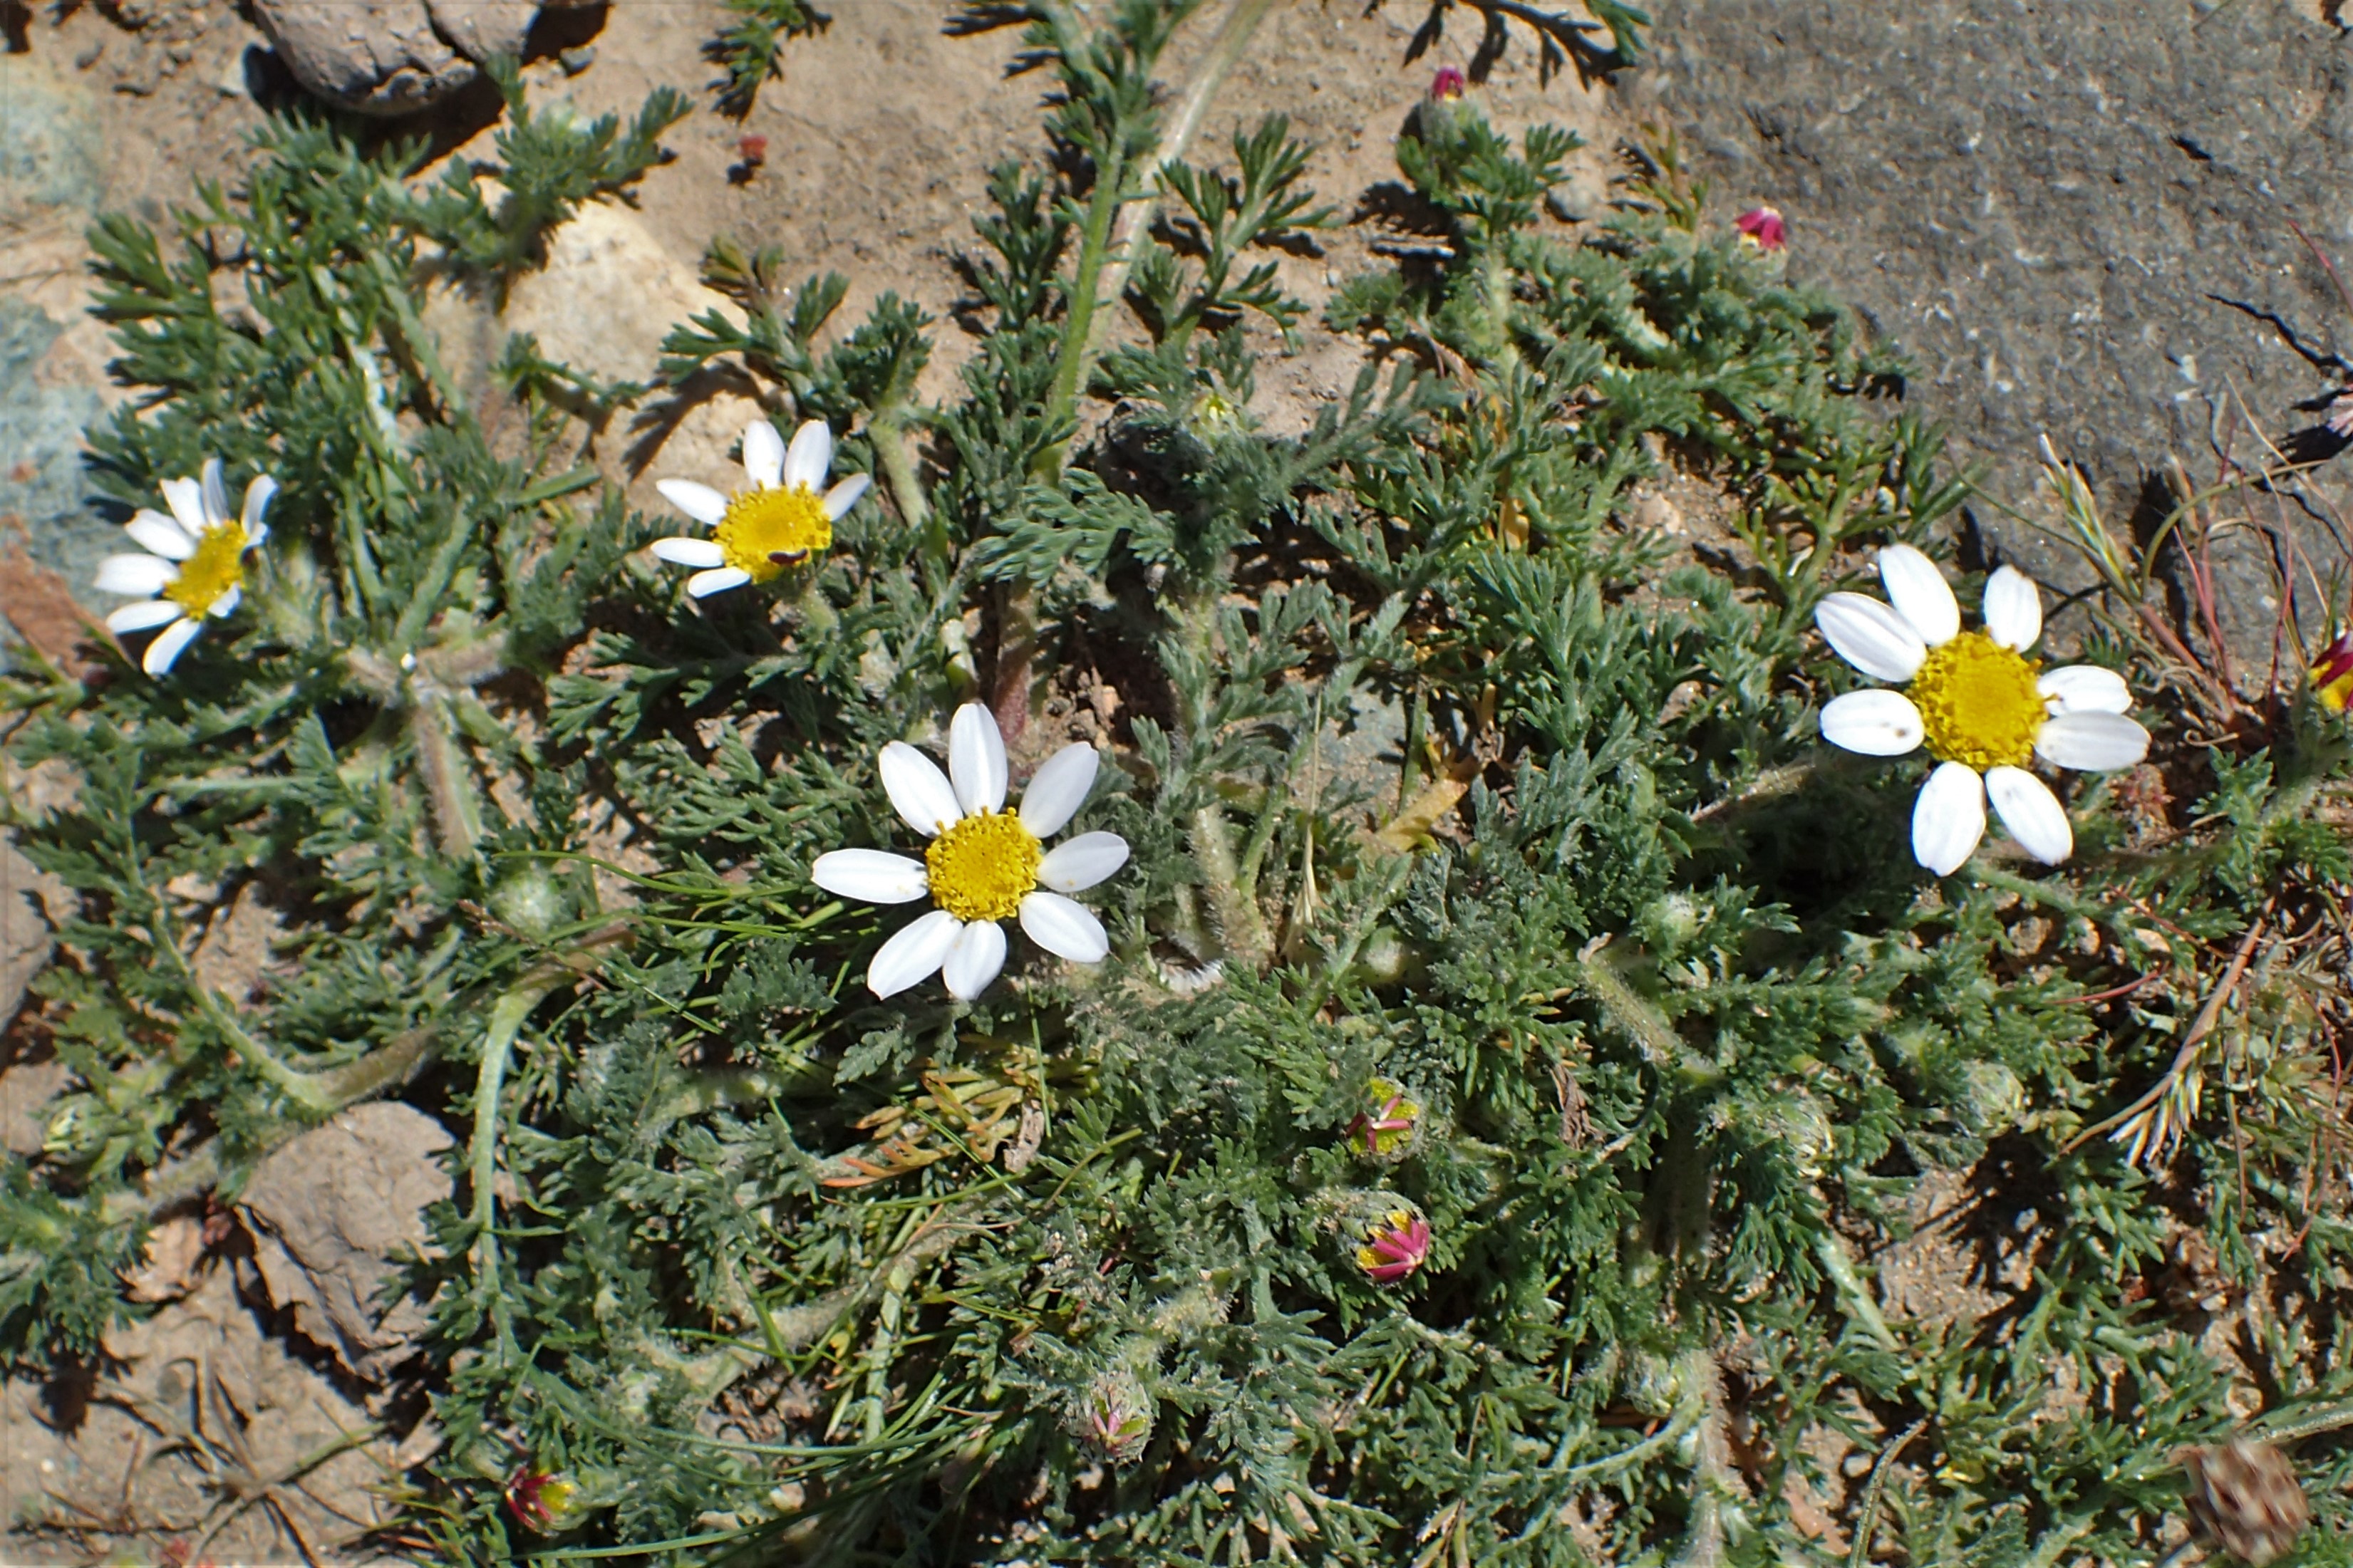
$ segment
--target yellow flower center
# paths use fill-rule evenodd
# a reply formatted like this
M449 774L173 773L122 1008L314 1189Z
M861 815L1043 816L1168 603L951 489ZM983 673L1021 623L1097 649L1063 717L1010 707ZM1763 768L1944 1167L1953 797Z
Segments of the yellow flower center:
M833 526L821 497L804 484L786 487L756 487L735 493L717 527L715 537L728 565L747 573L754 583L766 582L807 558L811 552L830 548Z
M163 596L180 605L192 617L203 615L224 593L243 584L242 555L250 543L242 523L227 522L206 529L198 540L193 555L180 564L178 577L164 588Z
M1021 899L1035 889L1041 851L1039 842L1015 815L985 813L960 820L934 839L924 853L934 903L963 921L1002 921L1017 914Z
M1970 630L1932 649L1910 684L1908 694L1922 715L1926 750L1940 761L1959 762L1981 773L1994 765L2023 766L2031 760L2034 742L2047 716L2045 701L2036 687L2040 663L1998 643L1983 632Z

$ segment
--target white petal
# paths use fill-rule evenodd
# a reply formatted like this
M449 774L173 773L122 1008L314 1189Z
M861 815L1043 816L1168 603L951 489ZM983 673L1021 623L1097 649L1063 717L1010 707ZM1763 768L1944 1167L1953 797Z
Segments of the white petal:
M1001 971L1007 954L1007 939L1001 926L994 921L977 921L965 925L946 955L943 964L943 979L950 994L959 1000L969 1001L978 996Z
M2148 732L2137 721L2120 714L2100 711L2071 710L2054 715L2042 725L2035 743L2036 753L2056 765L2085 771L2106 771L2133 765L2145 758L2149 742Z
M180 563L188 559L195 553L195 544L175 522L163 514L148 510L141 510L125 526L126 534L143 550L167 560Z
M1108 940L1104 929L1093 913L1080 904L1055 892L1038 890L1024 896L1019 906L1019 919L1023 931L1039 946L1065 959L1082 963L1098 963L1108 954Z
M725 552L715 542L681 536L659 539L649 547L657 558L671 563L700 569L716 568L725 563Z
M829 520L837 521L849 511L864 495L871 483L871 476L860 474L846 479L825 493L824 504Z
M748 584L752 581L749 574L733 566L696 572L687 582L687 591L691 597L700 598Z
M115 553L103 558L93 584L100 592L153 596L177 579L178 570L171 562L145 553Z
M2043 673L2037 689L2052 704L2052 712L2091 711L2122 714L2130 708L2133 698L2122 675L2103 667L2078 664Z
M203 506L202 486L195 479L183 478L163 479L158 486L174 516L192 538L200 536L207 527Z
M188 533L176 518L166 512L158 511L151 508L141 508L134 514L134 520L152 520L178 533L193 546L196 536Z
M1985 828L1985 791L1978 774L1963 763L1949 762L1939 764L1923 786L1915 802L1912 832L1914 853L1918 863L1940 876L1949 875L1966 861L1980 841Z
M229 512L220 458L208 458L201 469L200 490L207 529L228 521Z
M1816 624L1833 649L1852 666L1879 679L1907 682L1926 658L1926 646L1916 630L1890 606L1860 595L1841 592L1830 595L1817 610Z
M243 499L241 521L248 534L258 542L268 531L263 515L279 488L277 480L267 475L258 475L248 483Z
M1008 781L1007 756L999 728L987 706L971 701L959 708L952 721L949 747L949 772L955 794L966 816L1002 809Z
M930 758L905 742L892 742L884 747L877 762L886 793L903 821L927 837L935 837L964 815L955 794L946 778Z
M2036 859L2049 866L2066 861L2073 849L2072 829L2064 809L2049 788L2040 779L2023 769L1999 765L1988 771L1984 784L1994 806L2013 837Z
M917 984L938 971L963 929L963 923L944 910L934 910L913 921L888 940L871 961L867 977L868 987L879 998L887 998Z
M1941 571L1925 553L1907 544L1890 544L1879 552L1877 567L1894 606L1931 647L1951 639L1960 629L1958 605Z
M130 602L111 612L104 619L109 629L119 635L151 629L180 618L184 613L180 605L170 599L154 598Z
M242 594L241 585L232 584L206 607L206 615L215 618L223 618L233 613L241 602Z
M805 487L814 491L822 490L830 468L835 443L827 422L812 418L803 423L797 431L784 463L784 483L793 487Z
M775 488L780 484L786 458L784 443L774 426L766 419L754 419L747 425L742 446L743 460L747 475L754 485L761 488Z
M1093 887L1114 874L1127 860L1130 849L1125 840L1114 833L1099 831L1082 834L1055 847L1042 858L1037 874L1039 884L1059 892L1073 892Z
M197 619L185 617L171 624L150 643L142 659L142 667L150 676L160 677L167 673L182 652L196 635L202 624Z
M2042 611L2039 590L2031 579L2006 564L1988 577L1980 609L1987 632L1998 643L2022 652L2031 647L2039 637L2042 627Z
M727 497L711 487L691 480L667 479L658 481L656 489L669 500L693 520L710 526L716 526L723 518L729 503Z
M1092 744L1077 742L1058 751L1039 767L1025 788L1018 809L1022 823L1040 841L1061 830L1085 801L1098 772L1099 757Z
M1823 737L1835 745L1867 756L1900 756L1919 746L1925 731L1921 716L1910 699L1899 691L1876 689L1847 693L1832 700L1821 711L1820 727Z
M925 896L929 889L924 862L881 850L855 848L829 852L818 858L809 869L810 880L822 889L840 896L871 902L892 904L913 901Z

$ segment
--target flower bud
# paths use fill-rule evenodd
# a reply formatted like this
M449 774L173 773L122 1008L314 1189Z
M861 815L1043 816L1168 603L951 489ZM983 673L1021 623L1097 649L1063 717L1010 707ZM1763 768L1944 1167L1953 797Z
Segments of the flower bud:
M1377 1224L1369 1227L1356 1254L1358 1265L1374 1283L1385 1285L1398 1283L1415 1274L1427 1259L1431 1242L1431 1231L1426 1220L1412 1209L1400 1207L1388 1212Z
M2025 1089L2015 1073L2000 1062L1975 1061L1963 1069L1961 1096L1956 1109L1959 1120L1974 1135L1993 1138L2015 1126L2025 1108Z
M533 859L502 876L489 896L491 911L508 926L528 937L541 938L569 915L568 901L563 889L544 864Z
M1065 1427L1097 1456L1114 1465L1126 1465L1140 1458L1149 1441L1155 1423L1157 1404L1135 1372L1124 1365L1097 1375L1071 1406Z
M1743 242L1767 255L1784 250L1786 244L1786 226L1782 215L1770 205L1761 205L1737 216L1734 226Z
M539 1533L559 1533L577 1524L588 1510L579 1485L565 1472L543 1470L528 1463L517 1470L506 1484L504 1498L510 1512L520 1524Z
M1622 1394L1636 1411L1649 1416L1662 1417L1672 1415L1684 1394L1682 1373L1674 1362L1648 1352L1640 1352L1629 1358L1622 1371Z
M1348 1129L1348 1141L1353 1150L1370 1159L1391 1162L1405 1158L1419 1142L1425 1107L1395 1082L1376 1077L1366 1086L1369 1110L1355 1118Z
M2344 713L2353 700L2353 629L2348 629L2324 649L2310 668L2309 672L2316 697L2323 706L2335 712Z

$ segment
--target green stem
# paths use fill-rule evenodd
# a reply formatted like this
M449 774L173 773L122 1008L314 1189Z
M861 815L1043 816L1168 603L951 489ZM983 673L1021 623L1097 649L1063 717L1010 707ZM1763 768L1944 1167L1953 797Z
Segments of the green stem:
M906 437L902 414L894 408L871 421L868 433L881 477L892 496L894 505L910 530L921 537L927 553L941 554L945 542L930 536L930 508L917 477Z
M499 1252L495 1231L495 1173L503 1080L512 1049L529 1014L553 987L550 981L534 977L501 994L490 1011L474 1098L472 1132L469 1153L469 1173L471 1184L476 1299L487 1311L491 1310L499 1294Z
M460 864L472 860L480 833L479 805L454 738L448 704L438 689L413 689L406 713L410 734L431 802L443 853L450 859Z
M1896 1352L1900 1346L1858 1271L1841 1237L1826 1227L1817 1237L1814 1247L1816 1257L1831 1281L1850 1318L1861 1323L1884 1352Z
M1167 130L1149 159L1144 182L1146 192L1122 214L1114 241L1115 253L1104 268L1101 297L1117 300L1124 290L1125 279L1141 255L1161 202L1160 174L1168 165L1184 159L1214 97L1244 53L1252 35L1271 8L1272 0L1234 0L1204 57L1187 87Z
M1113 219L1121 204L1127 170L1122 153L1115 145L1109 150L1106 162L1098 167L1084 226L1053 380L1046 411L1046 427L1058 429L1071 420L1092 359L1091 343ZM1033 476L1049 484L1059 479L1068 456L1069 439L1066 436L1042 452L1033 465Z
M1271 958L1273 942L1252 889L1244 884L1229 826L1220 805L1213 802L1194 813L1192 835L1194 856L1200 868L1218 924L1218 937L1226 955L1256 972L1264 969Z

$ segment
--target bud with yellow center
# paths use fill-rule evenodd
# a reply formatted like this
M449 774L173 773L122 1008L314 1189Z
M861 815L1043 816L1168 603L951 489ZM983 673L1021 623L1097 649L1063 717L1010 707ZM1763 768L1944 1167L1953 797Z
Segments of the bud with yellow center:
M2345 712L2353 699L2353 629L2339 636L2324 652L2311 668L2309 673L2316 696L2324 707L2337 712Z

